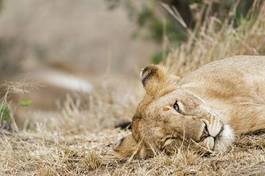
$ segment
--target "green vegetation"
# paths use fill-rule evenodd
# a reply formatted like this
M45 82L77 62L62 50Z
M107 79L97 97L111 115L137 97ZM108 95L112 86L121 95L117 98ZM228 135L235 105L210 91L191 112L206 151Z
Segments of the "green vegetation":
M23 99L19 101L19 105L23 107L28 107L32 105L32 100L30 99Z
M9 108L7 104L3 102L1 102L0 105L0 119L1 125L4 121L6 123L10 123L11 121L11 116Z

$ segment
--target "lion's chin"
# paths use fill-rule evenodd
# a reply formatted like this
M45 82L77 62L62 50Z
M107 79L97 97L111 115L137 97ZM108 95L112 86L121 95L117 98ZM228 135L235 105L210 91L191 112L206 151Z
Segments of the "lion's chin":
M233 129L228 125L224 125L224 129L223 130L215 139L215 143L214 148L213 150L217 152L223 152L227 151L230 146L231 146L235 139L235 135Z

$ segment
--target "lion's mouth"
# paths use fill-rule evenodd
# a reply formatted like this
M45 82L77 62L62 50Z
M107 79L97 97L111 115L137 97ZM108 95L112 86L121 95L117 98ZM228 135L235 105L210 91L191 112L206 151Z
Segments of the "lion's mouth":
M217 144L220 138L221 138L222 134L224 131L224 127L223 123L222 125L218 130L220 131L215 131L215 133L214 134L207 123L203 122L203 129L199 138L200 139L195 142L198 143L204 142L208 140L212 140L212 145L207 146L207 148L213 151L215 150L216 142ZM162 145L161 145L160 149L163 150L169 146L170 146L177 141L179 141L184 142L182 141L184 140L179 137L173 135L169 135L169 136L164 137L162 141Z
M224 129L224 127L223 123L219 131L216 135L211 135L211 134L208 128L209 128L207 124L203 121L204 125L204 128L201 136L199 142L203 141L204 140L209 137L213 137L215 141L217 139L219 138L222 133Z
M203 121L204 125L204 128L201 136L199 142L202 146L207 148L208 150L213 151L219 150L220 146L224 146L222 147L224 148L228 148L223 145L222 143L224 130L225 130L225 126L222 122L218 122L218 125L214 124L210 124ZM222 148L221 150L223 150Z

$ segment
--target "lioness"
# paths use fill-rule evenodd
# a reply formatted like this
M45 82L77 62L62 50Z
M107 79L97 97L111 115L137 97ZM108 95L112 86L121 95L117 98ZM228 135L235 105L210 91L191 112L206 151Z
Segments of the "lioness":
M185 138L190 139L202 144L212 151L223 152L234 142L236 135L251 132L265 128L265 56L238 56L213 62L203 66L180 79L167 71L164 67L156 65L147 66L141 73L141 78L146 94L138 106L131 125L132 129L132 134L122 139L120 143L114 150L122 157L136 156L144 158L162 150L171 141Z

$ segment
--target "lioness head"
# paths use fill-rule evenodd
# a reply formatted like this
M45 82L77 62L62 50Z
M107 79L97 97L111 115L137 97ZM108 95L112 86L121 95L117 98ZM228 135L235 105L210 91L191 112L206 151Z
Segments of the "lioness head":
M202 104L201 100L190 93L184 90L177 84L177 80L175 76L168 73L168 72L163 66L151 65L142 70L141 75L141 80L146 92L146 94L138 106L135 114L132 120L132 134L122 139L119 145L114 149L121 157L129 157L133 155L142 158L152 156L163 149L172 139L181 141L185 138L188 139L192 139L195 141L200 141L203 135L205 128L205 124L198 118L193 115L199 113Z

